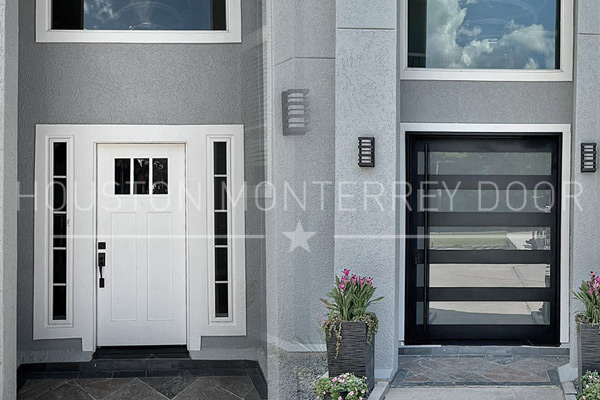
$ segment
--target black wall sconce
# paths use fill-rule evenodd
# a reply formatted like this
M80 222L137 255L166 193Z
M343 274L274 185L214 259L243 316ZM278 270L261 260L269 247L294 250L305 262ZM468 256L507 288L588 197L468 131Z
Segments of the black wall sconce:
M581 172L584 173L597 172L597 143L581 143Z
M359 167L375 167L375 137L358 137L359 143L358 147L359 151L359 156L358 163Z
M283 109L282 113L283 123L283 136L294 135L305 135L308 131L309 120L308 117L308 99L309 89L291 89L286 91L282 92L282 105Z

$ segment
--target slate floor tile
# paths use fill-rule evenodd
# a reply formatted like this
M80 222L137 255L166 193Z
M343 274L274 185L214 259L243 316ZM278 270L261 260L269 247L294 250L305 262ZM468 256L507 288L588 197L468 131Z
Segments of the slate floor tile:
M94 400L87 392L73 381L68 381L46 392L39 394L39 396L35 397L31 397L32 399L47 400Z
M18 398L21 400L26 400L33 399L41 395L46 393L52 389L58 386L65 384L67 382L64 380L49 380L35 379L33 380L27 380L24 385L21 389L18 394Z
M217 385L216 386L214 378L198 378L195 382L174 398L174 400L240 400L240 397L234 395L226 391Z
M254 388L252 381L247 375L243 377L216 377L215 380L220 387L225 390L241 398L243 398L251 392Z
M144 383L160 393L169 399L172 399L196 381L197 378L193 377L180 377L158 378L151 377L149 378L143 378L141 379Z
M124 386L132 382L133 378L118 378L114 379L79 379L74 381L95 399L98 400L102 400Z
M105 398L105 400L163 400L167 398L161 394L145 384L138 379L134 379L129 383L125 385L119 389L115 392Z
M244 400L261 400L261 397L256 390L252 390L251 392L244 397Z

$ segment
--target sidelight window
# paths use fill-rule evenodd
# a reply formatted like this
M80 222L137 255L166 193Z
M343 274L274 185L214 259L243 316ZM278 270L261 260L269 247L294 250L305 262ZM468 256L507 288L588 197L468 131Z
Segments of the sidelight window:
M213 186L214 196L213 200L214 224L214 278L215 276L214 314L217 319L230 317L229 305L230 303L230 270L229 266L230 252L230 241L228 238L230 233L229 222L230 218L229 213L229 202L227 190L229 173L228 162L228 142L214 142L213 153L214 160L213 171Z

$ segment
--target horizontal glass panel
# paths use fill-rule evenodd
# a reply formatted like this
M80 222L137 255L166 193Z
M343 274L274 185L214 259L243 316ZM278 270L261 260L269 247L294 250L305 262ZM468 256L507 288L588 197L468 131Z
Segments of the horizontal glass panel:
M227 142L214 142L214 175L227 175Z
M547 227L429 227L430 250L550 250L551 236L551 230Z
M429 305L429 325L549 325L550 321L550 303L538 301L522 302L501 301L503 302L478 301L480 302L431 302Z
M427 199L423 198L425 191L419 189L418 194L419 199L418 204L420 212L424 211L426 201L428 212L499 212L504 213L511 212L546 213L550 212L554 202L552 190L461 190L454 188L441 189L429 190Z
M550 287L550 264L431 264L429 272L429 287L463 287L468 288L489 287L502 288L506 287L511 288L543 288Z
M559 39L558 21L559 9L558 0L408 0L408 67L415 68L479 69L531 69L552 70L559 69L559 53L557 44Z
M204 30L226 30L226 0L156 0L150 1L128 0L52 0L52 28L64 30Z
M512 175L522 176L537 175L552 175L552 152L429 152L429 176L440 175L497 175L501 176ZM424 152L419 152L418 157L418 174L424 174Z

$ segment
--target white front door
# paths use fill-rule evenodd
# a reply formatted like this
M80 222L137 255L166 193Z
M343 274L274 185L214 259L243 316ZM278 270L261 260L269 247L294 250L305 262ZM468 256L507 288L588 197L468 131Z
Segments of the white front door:
M97 341L98 346L138 345L177 345L186 343L186 274L185 153L185 146L178 144L102 144L97 147L98 172L97 211L97 308L98 312ZM104 257L104 268L99 267Z

